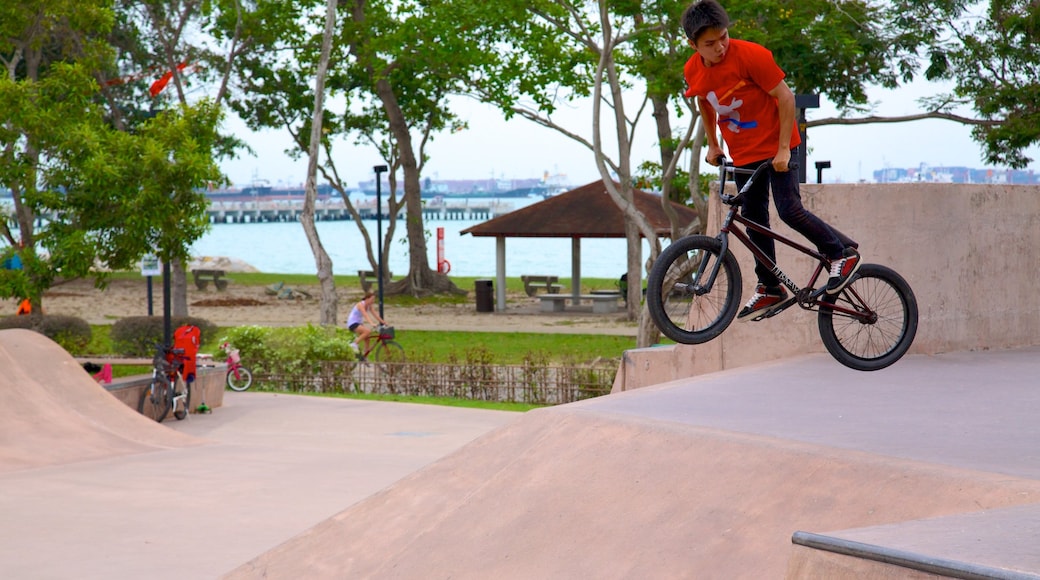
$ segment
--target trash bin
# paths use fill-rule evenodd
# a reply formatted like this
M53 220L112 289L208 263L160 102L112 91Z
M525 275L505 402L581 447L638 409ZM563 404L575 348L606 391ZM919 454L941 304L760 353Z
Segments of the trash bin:
M493 285L493 281L486 279L475 280L475 288L476 312L494 312Z

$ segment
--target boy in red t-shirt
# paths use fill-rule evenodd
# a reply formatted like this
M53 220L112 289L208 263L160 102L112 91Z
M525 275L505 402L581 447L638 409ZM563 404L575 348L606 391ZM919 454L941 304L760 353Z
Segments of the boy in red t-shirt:
M696 51L683 68L687 87L686 97L696 97L708 144L706 160L716 166L724 154L718 138L719 128L736 167L753 169L769 161L768 179L756 182L746 196L742 206L742 215L765 226L769 225L768 197L771 186L779 218L810 241L832 262L826 293L835 295L842 290L861 265L856 244L803 207L800 199L798 177L789 168L792 152L801 142L795 123L794 95L784 80L785 74L778 66L769 50L755 43L728 38L728 14L716 0L700 0L687 8L683 16L683 27L690 44ZM796 299L784 289L776 275L756 260L757 288L751 299L738 315L738 321L761 320L790 305ZM775 262L774 241L766 236L749 230L749 237ZM738 188L747 182L749 175L735 175Z

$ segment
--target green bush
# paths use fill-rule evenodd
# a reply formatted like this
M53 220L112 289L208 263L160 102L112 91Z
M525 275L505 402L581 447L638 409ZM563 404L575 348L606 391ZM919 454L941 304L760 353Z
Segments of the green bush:
M92 337L92 331L89 324L81 318L63 315L44 315L39 318L39 327L32 327L33 317L29 316L11 316L0 319L0 329L13 328L22 328L36 331L46 336L57 343L68 352L73 355L83 354Z
M288 327L274 328L254 326L235 327L229 330L220 341L221 345L226 341L239 350L243 363L255 372L282 373L315 372L323 361L355 360L356 356L348 345L353 334L341 328L308 325L304 327Z
M123 318L113 324L110 335L114 350L123 356L140 357L152 357L155 352L155 345L162 342L164 326L162 317L135 316ZM184 325L193 325L199 327L201 335L200 342L205 342L206 337L216 332L217 326L204 319L193 317L176 317L171 319L171 326L172 330Z

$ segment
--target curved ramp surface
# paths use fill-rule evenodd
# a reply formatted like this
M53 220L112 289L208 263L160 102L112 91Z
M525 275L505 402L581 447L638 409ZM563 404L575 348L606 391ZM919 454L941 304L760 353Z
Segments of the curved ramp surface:
M1040 464L1031 448L1040 435L1035 377L1040 367L1037 349L1004 353L962 353L932 357L909 357L891 369L872 374L847 371L823 356L746 368L530 413L232 571L229 578L784 578L792 552L791 535L799 530L826 531L871 526L1040 503Z
M203 440L176 432L142 416L111 395L88 374L63 348L39 333L21 329L0 330L0 433L0 473L200 444Z

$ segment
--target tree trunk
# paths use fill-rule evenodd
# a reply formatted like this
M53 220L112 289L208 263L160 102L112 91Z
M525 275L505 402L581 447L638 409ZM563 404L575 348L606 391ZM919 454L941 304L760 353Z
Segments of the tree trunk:
M308 168L305 189L305 201L301 217L301 222L316 262L317 275L321 286L320 324L324 326L334 326L337 322L337 307L338 299L334 283L332 262L321 241L314 222L314 214L317 192L317 170L323 122L323 105L325 86L335 25L337 0L328 0L321 53L315 83L315 99L309 144Z
M408 293L414 296L420 296L441 292L465 293L447 278L429 267L426 241L422 213L420 172L411 136L404 114L399 105L392 87L387 79L381 78L376 84L376 92L382 104L390 125L390 130L396 141L404 178L404 197L406 213L406 229L409 247L409 272L405 278L390 286L393 293Z
M171 261L171 317L185 317L189 316L187 297L187 279L186 270L183 262L179 259L175 259Z

